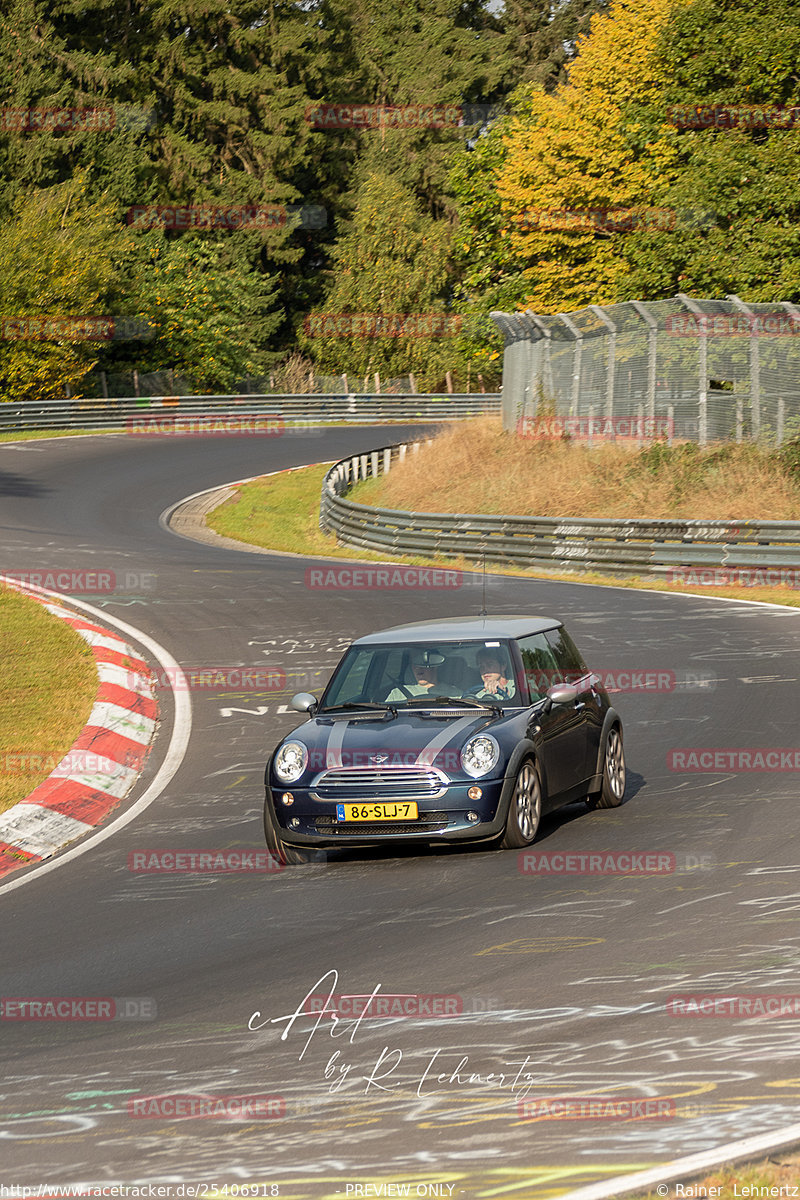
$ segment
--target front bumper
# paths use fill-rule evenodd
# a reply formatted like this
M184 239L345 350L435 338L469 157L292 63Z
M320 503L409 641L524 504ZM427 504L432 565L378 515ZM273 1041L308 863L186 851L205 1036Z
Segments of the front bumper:
M405 797L389 794L358 794L349 790L335 801L314 799L309 790L285 785L279 788L266 784L266 803L270 806L282 840L291 845L325 847L346 846L367 846L390 842L456 842L489 840L501 833L505 825L503 805L505 780L501 778L486 780L469 780L450 783L441 795L425 800L417 800L419 815L416 820L396 822L341 822L337 820L337 803L355 803L394 802ZM466 793L477 785L483 790L480 800L471 800ZM290 807L281 802L283 792L291 792L294 800ZM468 821L467 812L477 813L479 821Z

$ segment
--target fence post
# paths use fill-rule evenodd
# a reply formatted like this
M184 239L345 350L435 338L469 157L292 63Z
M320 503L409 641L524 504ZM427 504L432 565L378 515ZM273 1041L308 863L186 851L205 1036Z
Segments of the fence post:
M777 425L776 440L777 446L781 446L784 440L785 410L785 401L783 397L779 397L777 404Z
M655 428L655 401L657 372L658 324L645 303L640 301L631 301L632 306L648 325L648 361L647 384L647 414L651 424L651 428Z
M682 293L678 293L677 298L697 317L700 328L698 351L698 381L699 385L698 406L698 443L703 448L707 443L707 401L708 379L707 368L708 328L705 314L698 304L690 297Z
M736 398L736 442L741 444L743 436L743 400L741 396Z
M616 341L617 327L604 309L598 305L587 306L597 315L609 331L606 367L606 390L605 417L609 422L613 422L615 382L616 350ZM613 440L613 423L611 427Z
M593 405L589 405L589 410L588 431L587 444L590 449L593 445L593 430L595 409Z
M674 406L670 404L667 408L667 442L668 446L673 446L674 428Z

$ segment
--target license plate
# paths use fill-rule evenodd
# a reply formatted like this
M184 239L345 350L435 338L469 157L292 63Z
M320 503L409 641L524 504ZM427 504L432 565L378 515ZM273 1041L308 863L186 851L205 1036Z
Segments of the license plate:
M381 803L337 804L337 821L405 821L417 819L418 815L418 805L414 802L379 802Z

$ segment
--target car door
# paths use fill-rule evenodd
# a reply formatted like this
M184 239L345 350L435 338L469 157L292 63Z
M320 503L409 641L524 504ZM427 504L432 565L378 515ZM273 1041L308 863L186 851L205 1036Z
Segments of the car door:
M531 719L531 725L539 725L544 769L546 774L548 800L552 802L579 785L585 777L587 748L585 707L578 701L554 704L548 713L536 713ZM566 681L564 672L557 662L553 648L544 633L522 637L518 641L524 671L532 702L545 696L550 687Z
M579 693L575 704L583 713L583 725L586 744L585 775L581 777L587 781L594 774L598 756L604 716L604 709L600 694L595 687L599 679L589 669L564 626L546 632L545 636L552 649L556 661L564 675L565 680L577 686Z

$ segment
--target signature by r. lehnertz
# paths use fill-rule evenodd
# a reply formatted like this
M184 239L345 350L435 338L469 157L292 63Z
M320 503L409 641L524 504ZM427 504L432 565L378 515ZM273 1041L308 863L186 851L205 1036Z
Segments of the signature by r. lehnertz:
M313 1016L313 1025L298 1055L298 1061L303 1061L325 1021L328 1036L333 1039L345 1038L347 1045L354 1046L362 1022L370 1016L370 1006L380 992L382 984L377 984L364 1002L363 1009L356 1019L343 1019L329 1006L338 982L338 971L332 969L324 974L299 1002L293 1013L264 1019L260 1010L254 1012L247 1023L249 1031L258 1031L269 1025L284 1025L279 1039L286 1042L291 1035L303 1038L303 1033L295 1029L296 1024ZM533 1072L526 1070L531 1060L527 1055L522 1062L514 1061L502 1064L510 1070L484 1073L469 1068L469 1055L440 1047L429 1053L423 1070L412 1077L416 1079L416 1095L421 1098L443 1088L502 1088L519 1097L526 1096L535 1083ZM385 1045L371 1065L359 1067L356 1062L346 1060L351 1052L337 1049L330 1055L324 1069L324 1076L332 1093L364 1083L364 1095L374 1089L385 1094L400 1089L400 1077L397 1073L405 1057L401 1048ZM460 1059L454 1069L442 1070L445 1060L459 1054ZM326 999L309 1014L308 1002L321 994ZM323 1029L319 1040L324 1040L326 1033ZM408 1084L407 1079L403 1084L404 1091Z

